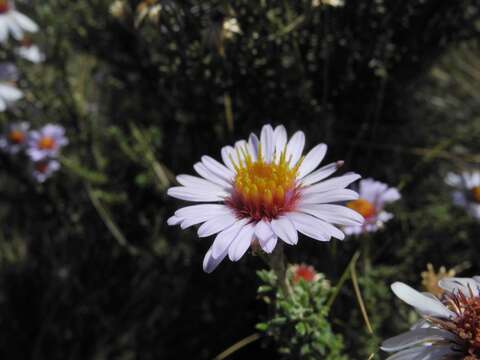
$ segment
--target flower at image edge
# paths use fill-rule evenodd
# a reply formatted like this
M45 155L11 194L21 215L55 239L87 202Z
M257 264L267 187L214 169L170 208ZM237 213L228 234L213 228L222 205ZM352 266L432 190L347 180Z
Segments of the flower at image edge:
M343 162L334 162L317 169L326 154L327 148L325 144L318 144L303 157L302 155L305 144L305 134L299 130L289 140L285 128L281 125L273 129L271 125L264 125L259 138L253 132L247 141L241 140L233 146L225 146L221 152L223 164L208 156L203 156L193 169L201 176L179 175L176 180L182 185L168 189L168 195L182 200L205 203L181 208L168 221L168 225L180 225L183 229L199 224L198 237L217 236L205 257L203 267L206 272L212 272L227 255L231 261L238 261L252 244L258 244L267 253L272 253L279 239L288 245L295 245L298 240L298 232L320 241L329 241L331 237L344 240L344 233L332 224L341 225L360 225L363 221L363 217L353 210L335 203L358 199L358 193L345 187L360 178L358 174L350 173L337 177L326 179L335 172Z

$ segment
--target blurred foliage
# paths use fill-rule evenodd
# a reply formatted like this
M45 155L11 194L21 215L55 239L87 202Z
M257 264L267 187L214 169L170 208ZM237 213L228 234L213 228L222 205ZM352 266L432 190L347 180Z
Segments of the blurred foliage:
M21 75L19 85L25 92L25 100L0 117L0 126L22 118L36 126L55 121L65 126L71 143L64 152L62 171L44 185L37 185L25 171L22 159L0 154L0 358L12 359L210 359L251 332L269 308L254 297L259 283L254 270L263 266L257 257L246 256L239 264L225 263L212 275L202 274L201 262L208 245L193 232L167 228L165 221L178 204L165 197L165 190L173 181L173 173L192 173L192 166L203 153L218 157L220 147L256 131L266 122L284 123L290 132L301 129L308 133L308 144L329 143L329 160L346 159L346 167L401 188L403 199L386 229L369 237L368 267L360 260L359 282L376 336L368 336L349 283L345 283L329 314L334 333L343 335L348 358L364 358L374 352L379 340L409 326L413 313L394 299L387 287L394 279L418 285L427 262L451 267L462 264L468 274L478 273L480 225L450 204L449 189L442 183L445 172L479 164L479 57L480 7L475 0L444 1L348 0L339 8L324 4L313 8L310 1L235 0L228 2L209 0L160 0L161 10L155 15L138 18L140 0L127 0L121 17L110 12L111 0L19 0L18 7L42 25L34 39L47 53L47 63L35 65L16 59ZM311 263L336 284L354 252L363 245L360 238L326 245L302 238L297 247L285 249L288 259ZM234 354L231 358L261 357L277 359L275 343L262 347L257 341ZM243 33L227 38L221 32L224 19L235 15ZM14 55L5 48L0 54L7 61Z

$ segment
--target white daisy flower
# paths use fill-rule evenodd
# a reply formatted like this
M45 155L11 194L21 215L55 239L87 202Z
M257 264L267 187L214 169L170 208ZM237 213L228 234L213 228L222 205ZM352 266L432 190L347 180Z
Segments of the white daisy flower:
M194 205L179 209L167 222L171 225L179 225L184 229L193 225L202 224L198 230L199 237L217 236L205 257L203 267L206 272L212 272L227 255L233 261L238 261L252 244L257 244L267 253L272 253L279 239L290 245L295 245L298 240L298 232L320 241L329 241L331 237L344 240L344 233L332 224L345 225L360 225L364 219L356 212L344 206L331 203L358 199L358 193L345 187L361 177L353 172L325 180L336 171L343 162L332 163L315 170L324 158L328 147L324 144L317 145L303 158L302 154L305 143L305 134L298 130L289 141L284 126L278 126L274 129L269 125L264 125L259 139L254 133L250 135L248 141L242 140L237 142L234 147L225 145L221 152L223 163L205 155L193 168L201 176L179 175L176 180L183 186L173 187L168 190L168 195L179 199L207 204Z
M357 235L368 232L374 232L383 227L385 223L393 217L393 214L385 211L384 208L385 204L399 200L401 196L399 192L396 188L390 187L386 184L369 178L370 179L364 179L359 182L359 199L348 202L346 206L356 211L363 216L364 220L363 224L357 225L345 226L343 229L346 234L351 235Z
M223 27L224 35L226 39L230 39L234 37L236 35L241 34L241 29L238 22L236 18L233 17L228 19L223 22Z
M0 149L10 154L16 154L25 148L28 138L29 123L23 122L19 123L15 123L8 126L6 133L0 136Z
M16 54L25 59L33 63L41 63L45 61L45 55L41 49L37 45L33 44L29 37L24 37L20 43L20 45L15 50Z
M35 180L40 183L44 182L54 173L60 169L60 163L56 160L47 158L36 162L32 162L32 175Z
M439 286L445 291L441 298L436 297L432 294L419 292L405 284L397 282L392 285L393 292L402 300L415 308L424 319L415 325L407 332L387 340L381 346L382 350L393 353L387 360L408 360L412 359L445 360L461 359L466 360L480 360L480 276L472 278L446 278L439 281Z
M0 42L6 42L8 39L8 35L10 34L17 40L21 40L23 37L25 32L33 33L38 31L38 25L32 20L25 15L17 11L15 8L14 2L10 0L0 0Z
M0 81L0 113L6 110L8 106L9 106L23 97L23 92L14 85L8 82L4 82Z
M445 181L447 184L455 188L452 194L453 201L455 205L462 207L473 217L480 220L480 171L475 170L473 171L467 171L460 174L451 173L447 174Z

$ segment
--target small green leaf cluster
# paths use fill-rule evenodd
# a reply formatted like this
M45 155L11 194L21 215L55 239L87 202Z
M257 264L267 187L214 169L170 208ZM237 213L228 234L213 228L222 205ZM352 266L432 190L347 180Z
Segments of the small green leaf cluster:
M334 333L328 318L329 309L326 305L328 299L332 292L330 284L323 274L317 274L314 281L306 281L302 279L292 281L292 273L288 270L289 293L287 294L277 286L277 277L273 271L262 270L257 272L262 283L258 289L258 295L269 307L269 317L257 325L257 329L264 332L275 341L279 354L285 359L311 359L342 360L347 358L343 353L343 341L341 336Z

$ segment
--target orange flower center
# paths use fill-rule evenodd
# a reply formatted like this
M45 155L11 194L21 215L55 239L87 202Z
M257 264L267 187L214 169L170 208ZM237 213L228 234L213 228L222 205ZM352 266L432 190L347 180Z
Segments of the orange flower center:
M2 14L8 12L10 9L10 5L8 0L0 0L0 14Z
M39 162L35 163L34 167L37 172L42 173L42 174L47 172L48 168L48 163L46 162Z
M311 282L314 281L316 273L313 267L311 266L304 265L300 265L298 266L297 266L293 275L293 283L297 283L302 279L307 282Z
M24 142L25 138L25 133L21 131L17 130L12 130L8 135L8 140L13 144L21 144Z
M347 203L347 207L351 208L351 209L356 211L359 213L366 219L370 218L376 215L376 210L374 205L368 201L364 199L356 199L358 200L351 201Z
M301 161L292 168L286 158L286 153L284 150L277 162L267 163L263 160L261 155L255 162L245 149L238 157L242 159L239 164L234 164L237 174L234 183L234 191L231 197L227 202L237 213L241 217L249 217L255 220L268 219L273 219L280 215L284 212L292 210L298 197L296 186L296 177ZM259 154L261 154L261 147L259 148Z
M480 203L480 186L476 186L471 189L471 193L472 197L475 202Z
M52 137L46 136L44 137L42 137L38 142L38 148L42 150L52 150L55 146L55 141Z

